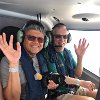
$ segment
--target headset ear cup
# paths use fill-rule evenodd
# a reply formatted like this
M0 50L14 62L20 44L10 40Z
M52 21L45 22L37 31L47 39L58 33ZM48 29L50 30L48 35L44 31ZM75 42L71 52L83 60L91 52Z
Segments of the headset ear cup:
M44 46L42 47L46 48L48 46L49 42L49 38L46 34L44 37Z
M70 32L67 36L67 43L70 43L72 39Z
M49 39L49 44L52 44L53 42L53 36L52 31L47 31L46 34Z
M50 36L50 44L53 44L54 40L53 33L51 31Z
M17 41L21 43L23 42L23 39L24 35L22 30L19 30L17 33Z

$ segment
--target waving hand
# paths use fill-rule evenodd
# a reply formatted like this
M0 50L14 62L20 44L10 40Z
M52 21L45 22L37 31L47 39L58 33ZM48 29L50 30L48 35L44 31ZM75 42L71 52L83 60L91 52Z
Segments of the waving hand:
M17 49L15 50L13 47L13 35L10 36L9 45L6 40L6 35L4 32L3 35L0 35L0 48L9 61L9 63L15 64L18 63L19 60L21 55L21 48L20 43L16 42L18 43L15 45L17 45Z
M82 56L86 53L85 52L89 45L89 44L90 43L86 44L86 39L84 37L82 41L80 38L79 42L78 47L74 44L75 51L78 57L84 57Z

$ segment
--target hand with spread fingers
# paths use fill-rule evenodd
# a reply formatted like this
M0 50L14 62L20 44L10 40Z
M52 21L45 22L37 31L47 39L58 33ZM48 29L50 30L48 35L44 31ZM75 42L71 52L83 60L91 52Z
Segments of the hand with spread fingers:
M80 57L84 57L82 56L86 53L85 52L89 45L89 42L87 45L86 41L87 42L85 38L82 39L84 40L80 39L79 42L78 47L74 44L75 51L77 56Z
M10 36L10 38L9 45L6 40L6 35L4 32L3 35L0 35L0 48L9 61L9 63L16 64L17 64L20 58L21 54L21 47L19 43L17 43L17 47L16 51L13 47L13 35Z
M74 43L74 47L77 57L77 67L75 69L75 73L77 77L81 77L83 71L82 60L83 62L83 57L85 53L87 48L88 48L89 44L89 42L88 44L85 38L82 39L81 40L80 38L79 43L77 47Z

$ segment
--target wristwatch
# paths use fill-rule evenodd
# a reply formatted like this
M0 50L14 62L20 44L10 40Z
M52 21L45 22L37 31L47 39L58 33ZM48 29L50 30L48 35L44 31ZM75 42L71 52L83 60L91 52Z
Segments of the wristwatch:
M19 68L17 67L13 68L9 68L9 72L18 72L19 70Z
M80 80L78 79L76 79L76 85L79 86L80 86Z

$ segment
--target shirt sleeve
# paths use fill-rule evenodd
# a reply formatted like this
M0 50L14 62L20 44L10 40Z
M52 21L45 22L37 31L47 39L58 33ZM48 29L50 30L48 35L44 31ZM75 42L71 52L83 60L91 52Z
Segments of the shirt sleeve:
M1 68L1 82L4 89L7 85L9 74L9 68L8 67L9 63L6 57L3 57L1 60L0 66Z
M8 81L9 77L9 62L7 58L5 57L4 56L1 60L0 66L1 68L1 82L3 86L3 88L6 88L7 86ZM26 84L26 80L25 75L21 66L21 64L19 64L19 70L20 80L22 85L25 84Z

